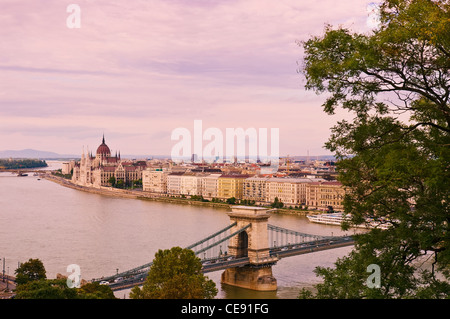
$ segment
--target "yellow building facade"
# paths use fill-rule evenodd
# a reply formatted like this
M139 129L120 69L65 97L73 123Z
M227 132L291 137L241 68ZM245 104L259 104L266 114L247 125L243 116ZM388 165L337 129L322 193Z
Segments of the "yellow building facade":
M249 177L249 175L221 175L218 179L217 188L218 186L217 192L218 198L223 199L227 199L233 197L237 199L243 199L243 187L245 179Z

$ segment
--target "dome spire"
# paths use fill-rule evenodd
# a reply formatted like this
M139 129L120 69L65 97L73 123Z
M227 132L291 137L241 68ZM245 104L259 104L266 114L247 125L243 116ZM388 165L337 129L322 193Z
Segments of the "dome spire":
M96 156L96 157L103 158L110 157L111 153L111 152L108 146L106 145L105 140L104 134L103 132L102 143L97 149Z

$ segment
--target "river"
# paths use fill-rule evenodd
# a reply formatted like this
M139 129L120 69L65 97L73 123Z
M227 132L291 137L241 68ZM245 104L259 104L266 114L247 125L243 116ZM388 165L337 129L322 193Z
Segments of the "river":
M230 220L224 209L173 204L105 196L78 191L35 176L19 177L10 173L0 173L0 258L6 258L5 268L12 276L19 262L24 262L31 258L38 258L44 263L48 278L55 278L57 273L67 275L67 265L76 264L80 266L82 278L88 280L121 272L149 262L153 259L155 252L175 246L185 247L228 225ZM351 250L352 246L281 259L273 268L273 273L278 283L278 290L274 292L258 292L219 284L222 271L207 274L216 284L219 291L217 297L226 299L267 298L293 299L297 297L300 289L320 282L313 271L316 266L332 267L337 258L347 255ZM313 224L304 216L273 214L269 220L270 224L310 234L325 235L345 235L339 227ZM115 293L118 298L128 298L129 289ZM50 169L58 168L61 163L48 161Z

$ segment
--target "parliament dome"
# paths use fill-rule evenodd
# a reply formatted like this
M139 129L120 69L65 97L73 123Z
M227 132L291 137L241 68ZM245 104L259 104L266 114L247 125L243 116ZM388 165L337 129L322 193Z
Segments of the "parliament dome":
M111 154L109 147L105 144L105 140L103 135L102 143L97 149L96 153L97 155L108 156L108 158Z

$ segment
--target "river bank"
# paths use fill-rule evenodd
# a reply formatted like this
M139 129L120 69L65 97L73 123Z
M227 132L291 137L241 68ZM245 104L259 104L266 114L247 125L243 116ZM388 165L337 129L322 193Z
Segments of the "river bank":
M15 294L14 290L16 289L16 285L14 281L14 278L10 276L2 276L2 279L0 279L0 299L9 299L16 295Z
M189 205L185 199L182 204L167 204L156 200L152 202L137 199L137 191L116 190L112 196L111 191L87 189L73 184L66 180L51 176L51 171L39 173L39 176L17 177L9 173L4 173L0 178L0 190L2 194L2 221L5 225L0 233L0 240L3 244L2 254L6 259L5 269L9 268L11 274L18 264L26 261L30 258L39 258L45 266L48 278L54 278L58 273L68 275L67 266L73 264L80 265L82 279L98 278L115 274L147 263L153 259L158 250L177 246L185 247L230 224L230 220L227 215L228 209L194 206L193 202ZM318 281L313 271L316 266L331 267L336 259L346 254L350 247L332 250L306 255L285 258L274 267L273 274L277 280L279 289L270 295L221 285L221 272L212 272L207 276L216 283L219 292L217 298L229 299L272 298L295 299L300 288L310 286ZM325 236L342 233L337 227L327 226L312 223L306 218L290 214L270 213L270 223L283 228L296 230L304 233ZM103 196L89 195L94 192Z
M163 202L177 204L191 205L226 209L231 211L231 204L224 203L206 202L188 199L187 198L164 197L139 190L120 189L111 187L103 187L97 188L78 185L71 182L71 181L59 176L56 176L50 173L45 173L41 177L47 180L57 183L63 186L86 192L108 196L139 199L142 200ZM271 213L280 214L284 214L304 216L308 214L313 214L317 212L294 209L283 209L278 208Z

